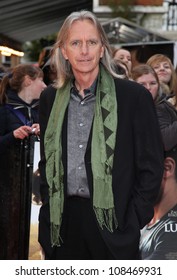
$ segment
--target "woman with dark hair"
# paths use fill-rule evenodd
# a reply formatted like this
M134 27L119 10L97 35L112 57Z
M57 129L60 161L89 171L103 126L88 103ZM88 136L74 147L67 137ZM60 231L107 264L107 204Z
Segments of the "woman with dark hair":
M120 60L122 61L127 65L129 73L130 75L132 68L132 60L130 51L126 49L122 48L116 48L118 49L114 49L113 52L113 57L115 61L118 60L118 61Z
M35 139L30 136L33 133L39 136L38 110L39 96L46 86L43 80L43 73L41 69L32 65L22 64L15 67L11 72L3 77L0 87L0 225L0 259L22 259L27 258L25 251L28 237L24 230L28 224L30 204L29 206L28 201L30 193L30 189L28 189L30 177L29 175L31 171L30 164L32 161L29 154L30 144L32 148L32 141Z

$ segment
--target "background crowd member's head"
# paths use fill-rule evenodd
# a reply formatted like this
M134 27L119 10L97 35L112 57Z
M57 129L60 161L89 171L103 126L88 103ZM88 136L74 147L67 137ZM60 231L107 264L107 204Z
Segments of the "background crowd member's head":
M176 75L174 67L170 59L170 58L165 55L161 54L155 54L148 59L147 64L151 66L156 72L158 76L160 82L164 83L164 84L168 85L170 94L175 94L177 97L177 75Z
M123 75L122 78L129 79L131 78L131 76L130 72L126 63L122 61L117 59L118 60L115 60L116 69L116 73L120 74L118 75Z
M52 84L55 79L56 75L56 74L54 70L53 70L51 65L50 64L50 59L51 51L52 47L45 47L45 49L44 47L39 55L38 64L38 65L42 70L44 74L44 78L43 78L46 85Z
M41 78L43 81L43 71L38 67L28 64L19 64L11 70L11 72L6 74L3 78L1 82L0 89L0 102L1 104L6 102L7 100L7 95L6 95L8 87L9 88L13 90L13 91L17 93L19 92L26 86L27 80L28 78L28 81L34 81L38 78Z
M6 72L6 70L4 66L0 64L0 82L1 84L2 79L4 76Z
M132 67L132 60L130 51L127 50L123 48L118 48L120 49L114 49L113 52L113 57L115 61L118 60L118 61L120 60L124 62L127 66L129 70L130 74L131 73Z
M158 207L157 205L161 203L162 204L163 202L163 208L166 208L166 212L167 211L176 205L177 201L177 146L176 146L171 149L165 152L164 165L164 171L160 189L159 194L157 198L155 206Z
M142 64L135 66L132 70L132 74L131 72L132 78L133 80L147 88L150 92L151 93L154 100L155 102L158 98L160 86L160 83L158 77L156 73L152 67L146 64Z

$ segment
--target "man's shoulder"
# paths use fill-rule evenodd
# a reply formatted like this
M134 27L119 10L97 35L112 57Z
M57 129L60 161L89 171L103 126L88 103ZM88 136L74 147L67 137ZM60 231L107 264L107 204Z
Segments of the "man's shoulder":
M133 99L135 100L140 97L140 98L145 99L143 98L148 99L148 98L152 99L152 97L149 91L143 86L136 82L132 80L128 80L117 78L115 80L115 84L117 95L120 99L120 97L124 99Z
M56 93L56 89L53 85L49 85L49 86L46 87L48 88L45 88L42 94L45 95L55 95Z
M56 94L56 88L55 88L51 85L48 86L48 87L44 89L44 90L41 94L40 98L41 102L43 99L43 101L47 99L49 102L51 99L52 103L55 98Z
M41 92L39 107L41 108L45 108L47 111L47 108L51 108L54 102L56 94L56 88L55 88L51 85L50 84L47 88L46 87L42 93Z

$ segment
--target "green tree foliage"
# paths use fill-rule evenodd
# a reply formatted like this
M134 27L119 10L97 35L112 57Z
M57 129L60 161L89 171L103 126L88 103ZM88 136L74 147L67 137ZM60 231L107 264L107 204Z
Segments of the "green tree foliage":
M53 35L47 36L47 37L36 40L26 42L23 46L23 52L24 50L26 60L32 61L34 62L38 61L39 55L43 48L47 46L50 46L54 44L56 38L56 34L51 34Z
M134 18L134 11L133 13L132 8L133 4L134 6L135 0L107 0L107 5L111 8L112 12L112 17L121 17L126 19L131 20Z

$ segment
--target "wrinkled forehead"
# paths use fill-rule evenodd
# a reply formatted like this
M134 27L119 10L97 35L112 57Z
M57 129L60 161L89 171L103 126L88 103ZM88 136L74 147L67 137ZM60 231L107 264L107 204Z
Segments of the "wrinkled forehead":
M73 21L69 28L66 37L67 35L67 39L73 38L76 36L77 38L87 36L85 37L94 38L100 40L101 40L101 35L97 27L92 20L87 19L79 20L81 19Z
M68 32L69 32L74 29L77 28L79 27L77 26L81 26L81 31L83 31L84 33L85 29L84 31L84 26L86 26L86 25L91 27L92 28L97 32L98 32L98 29L95 22L90 19L84 19L80 18L82 19L76 19L71 22L69 28L68 27Z

